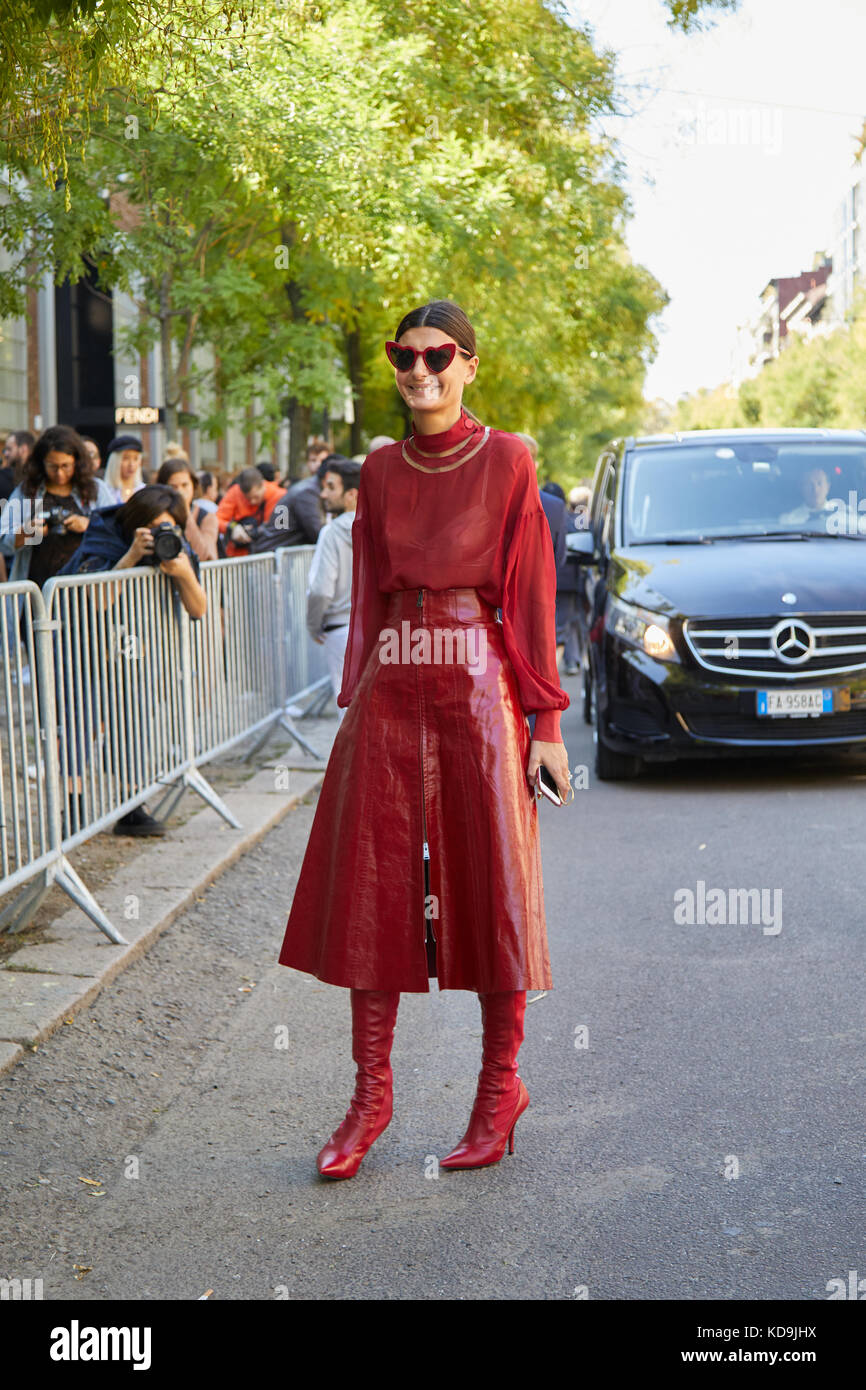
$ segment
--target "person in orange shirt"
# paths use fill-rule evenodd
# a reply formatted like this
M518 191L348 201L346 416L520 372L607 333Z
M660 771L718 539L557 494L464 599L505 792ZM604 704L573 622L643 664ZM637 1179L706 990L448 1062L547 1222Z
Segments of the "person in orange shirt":
M257 527L269 520L278 499L284 495L285 489L277 483L265 480L256 467L244 469L236 482L229 487L217 508L218 529L225 539L227 556L247 555Z

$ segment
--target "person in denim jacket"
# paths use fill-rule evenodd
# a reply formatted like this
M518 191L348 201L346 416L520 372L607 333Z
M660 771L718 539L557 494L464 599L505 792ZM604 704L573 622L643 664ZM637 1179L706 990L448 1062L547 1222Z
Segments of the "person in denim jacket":
M94 478L85 445L78 434L68 426L55 426L45 431L38 440L25 466L22 482L14 488L0 516L0 550L13 561L8 577L11 582L30 579L40 587L66 564L83 540L94 512L113 503L111 493L102 480Z

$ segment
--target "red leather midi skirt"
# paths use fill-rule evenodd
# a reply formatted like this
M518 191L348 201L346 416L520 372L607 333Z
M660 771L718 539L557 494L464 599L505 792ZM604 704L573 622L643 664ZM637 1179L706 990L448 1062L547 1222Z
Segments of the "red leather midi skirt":
M496 610L471 587L445 590L411 589L392 593L386 618L332 746L278 961L332 984L362 989L425 993L434 974L441 988L488 992L552 987L546 935L537 805L525 775L531 738Z

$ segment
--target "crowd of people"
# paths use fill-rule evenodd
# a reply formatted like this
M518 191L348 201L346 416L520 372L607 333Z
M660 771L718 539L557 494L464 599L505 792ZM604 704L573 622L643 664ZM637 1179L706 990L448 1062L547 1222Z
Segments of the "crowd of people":
M142 439L130 434L117 436L109 443L104 460L96 441L60 424L44 430L37 439L30 431L12 431L0 437L0 582L27 578L41 586L56 573L78 572L83 561L93 559L93 547L86 544L93 514L123 507L146 487L167 486L182 497L183 521L178 521L189 556L201 561L258 553L282 546L314 544L329 517L321 496L326 462L349 463L345 455L334 453L324 439L316 438L309 445L306 474L301 480L279 479L274 464L267 460L230 477L213 466L197 473L180 444L166 444L158 467L146 467ZM122 531L125 514L111 513ZM73 569L66 567L84 547Z
M54 576L93 573L153 564L169 577L192 619L202 618L208 605L199 570L200 562L259 553L282 546L314 544L329 515L320 496L326 461L341 466L351 463L318 438L312 442L304 479L279 481L271 461L244 470L232 479L213 468L196 472L183 448L171 442L164 448L159 467L146 467L142 439L130 434L112 438L103 458L97 442L64 425L55 425L38 434L12 430L2 440L0 475L0 582L28 580L41 588ZM124 816L114 828L118 835L164 835L164 827L141 806ZM83 822L82 778L78 775L67 780L68 830ZM78 766L86 762L96 730L69 736L78 740ZM26 642L27 613L20 601L20 639ZM24 666L24 681L32 679L29 667Z
M306 452L306 474L301 480L279 479L271 461L248 467L231 479L213 467L196 473L181 445L166 444L158 468L145 466L142 439L128 433L111 439L104 460L96 441L58 424L35 436L27 431L11 431L3 440L0 473L0 582L28 579L42 588L51 576L115 570L156 563L169 576L192 619L206 612L206 597L200 582L200 562L259 554L284 546L315 545L307 585L307 629L312 640L323 646L335 698L340 689L350 616L352 576L352 528L364 455L350 457L334 452L323 437L312 438ZM569 558L565 536L584 525L590 490L576 487L567 497L557 482L545 482L539 493L550 527L557 572L556 622L557 658L566 676L579 672L578 589L581 571ZM164 835L164 827L140 806L116 824L117 834ZM158 536L167 531L177 536L177 554L161 561L153 550ZM521 435L535 462L539 468L538 446L531 435ZM368 452L395 441L386 435L372 439ZM67 794L81 795L80 777Z

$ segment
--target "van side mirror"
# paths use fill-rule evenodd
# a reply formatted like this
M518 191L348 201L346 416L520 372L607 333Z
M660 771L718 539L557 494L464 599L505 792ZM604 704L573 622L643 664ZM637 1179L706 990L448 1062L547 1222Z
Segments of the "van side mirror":
M566 545L568 553L581 565L589 565L597 562L599 558L593 534L590 530L579 530L566 534Z

